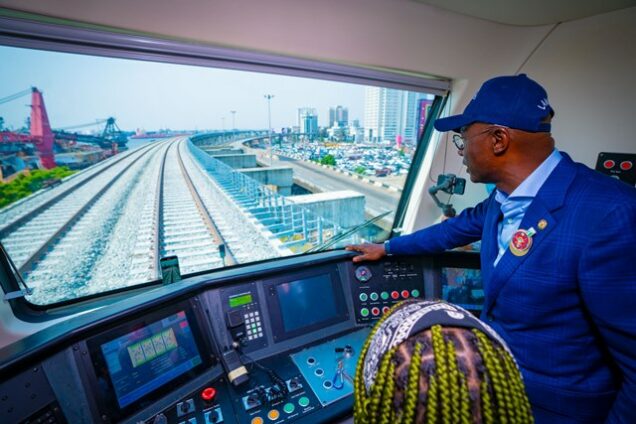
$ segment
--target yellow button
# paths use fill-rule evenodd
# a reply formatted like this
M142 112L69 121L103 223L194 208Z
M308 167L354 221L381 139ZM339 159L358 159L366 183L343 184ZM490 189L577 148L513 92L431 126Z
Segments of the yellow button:
M255 417L251 420L251 424L263 424L263 419L260 417Z
M280 415L280 413L275 409L271 410L270 410L267 415L269 419L273 421L278 419Z

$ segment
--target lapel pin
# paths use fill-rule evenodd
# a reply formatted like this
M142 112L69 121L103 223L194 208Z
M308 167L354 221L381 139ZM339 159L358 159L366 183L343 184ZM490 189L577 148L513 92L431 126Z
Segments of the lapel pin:
M541 219L538 223L537 225L539 230L542 230L546 228L548 224L548 223L545 219Z
M509 246L511 252L516 256L524 256L529 250L532 245L532 237L536 234L536 230L532 227L527 230L521 229L514 233Z

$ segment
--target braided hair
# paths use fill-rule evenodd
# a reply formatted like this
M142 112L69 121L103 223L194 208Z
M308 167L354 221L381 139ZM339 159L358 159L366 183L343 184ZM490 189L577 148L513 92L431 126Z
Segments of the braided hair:
M534 422L531 409L517 365L505 344L492 329L461 308L447 303L420 300L403 302L395 306L377 322L363 346L357 366L354 382L354 419L356 423L385 424L423 423L432 424L478 423L525 424ZM453 319L440 319L441 313L457 320L459 325L453 326ZM428 313L435 310L437 315Z

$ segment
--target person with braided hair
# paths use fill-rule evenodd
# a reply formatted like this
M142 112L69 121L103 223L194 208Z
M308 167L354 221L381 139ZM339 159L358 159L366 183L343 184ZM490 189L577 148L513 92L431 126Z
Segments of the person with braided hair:
M534 423L532 412L517 365L505 342L488 326L459 306L437 301L410 300L400 303L387 312L373 328L363 347L358 361L354 383L354 419L355 423L388 424L424 423L429 424Z

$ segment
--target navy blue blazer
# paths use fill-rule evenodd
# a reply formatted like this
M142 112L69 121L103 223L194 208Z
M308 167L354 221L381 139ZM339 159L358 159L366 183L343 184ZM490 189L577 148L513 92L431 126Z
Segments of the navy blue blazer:
M524 256L515 256L508 249L495 268L493 264L498 252L497 226L501 211L493 195L473 208L466 209L457 217L408 235L392 239L389 247L392 254L415 254L434 253L481 240L481 263L485 294L485 302L482 316L508 343L521 369L537 423L636 423L636 189L572 161L569 156L563 153L563 158L541 188L529 207L519 228L536 230L531 248ZM539 229L539 220L548 222L544 229Z

